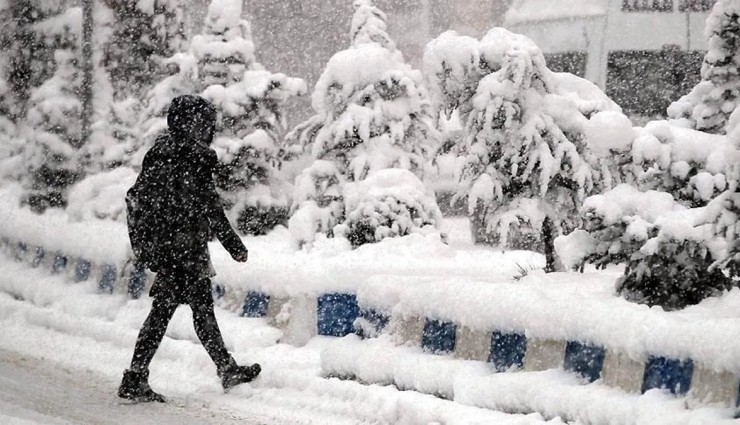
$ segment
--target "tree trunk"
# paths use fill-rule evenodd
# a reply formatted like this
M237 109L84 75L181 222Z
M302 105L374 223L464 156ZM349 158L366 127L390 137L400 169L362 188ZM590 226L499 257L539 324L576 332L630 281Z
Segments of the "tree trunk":
M84 145L88 140L90 133L90 128L92 119L93 105L93 96L92 92L93 78L92 47L93 13L93 0L83 0L83 7L82 54L82 70L83 74L81 91L82 111L82 132L80 141L80 145Z
M554 248L553 225L552 220L547 216L544 220L542 226L542 237L544 245L545 255L546 258L545 273L550 273L555 272L555 252Z

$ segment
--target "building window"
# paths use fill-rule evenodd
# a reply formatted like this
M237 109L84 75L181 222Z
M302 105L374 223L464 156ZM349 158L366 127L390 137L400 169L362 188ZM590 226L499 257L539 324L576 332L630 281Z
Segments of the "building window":
M673 0L623 0L622 5L622 10L626 12L673 12ZM683 0L687 2L692 0Z
M625 113L633 117L640 117L652 119L664 118L666 109L671 103L690 91L700 80L700 70L705 52L697 51L683 51L676 46L666 46L660 51L611 51L608 56L606 94L622 107Z
M585 71L587 59L587 53L582 51L573 52L549 53L544 54L548 68L555 72L566 72L574 74L581 77L585 77Z
M692 12L703 12L711 10L716 0L681 0L679 4L679 12L685 12L687 11Z

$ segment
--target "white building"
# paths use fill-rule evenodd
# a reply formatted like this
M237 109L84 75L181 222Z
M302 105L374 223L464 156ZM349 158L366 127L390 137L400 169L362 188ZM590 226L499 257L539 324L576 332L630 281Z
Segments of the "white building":
M594 82L616 98L635 96L641 87L627 87L618 80L631 81L646 77L658 96L670 89L667 84L679 85L698 78L698 68L707 45L704 33L705 20L715 0L516 0L505 16L505 26L513 31L527 35L539 45L554 68L579 74ZM637 107L645 101L634 98ZM663 97L675 97L666 92ZM647 114L656 112L648 110Z

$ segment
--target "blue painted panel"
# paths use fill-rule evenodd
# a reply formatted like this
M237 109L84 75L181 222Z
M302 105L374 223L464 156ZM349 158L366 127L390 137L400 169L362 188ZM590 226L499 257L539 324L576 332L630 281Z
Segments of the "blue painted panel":
M583 343L576 341L568 341L565 352L564 369L574 372L593 382L600 378L603 366L605 355L605 349L602 347Z
M52 268L51 270L53 274L59 273L66 268L68 260L66 256L60 252L56 252L52 264Z
M317 326L319 335L342 337L355 332L354 323L358 316L360 311L356 296L353 294L332 293L322 295L318 298L317 309Z
M87 260L81 259L77 261L75 269L74 278L75 282L81 282L87 280L89 277L91 269L91 263Z
M660 357L655 357L651 356L646 365L643 380L642 392L657 388L668 389L672 394L680 396L686 394L690 388L693 370L693 361L689 359L684 361Z
M111 294L115 286L116 279L117 275L117 271L115 266L108 264L104 264L101 269L101 275L100 280L98 284L99 290L104 293Z
M251 291L246 294L241 316L255 318L260 317L264 317L267 315L267 311L269 299L269 295Z
M43 261L45 257L45 252L43 248L43 247L38 246L40 247L36 247L36 248L32 262L32 267L38 267Z
M445 322L434 319L426 318L422 336L422 348L437 354L448 354L454 351L456 343L456 325L451 322Z
M390 317L387 313L373 309L360 309L360 317L366 320L372 328L366 331L360 327L356 331L361 338L368 338L374 335L381 333L390 321Z
M129 276L128 289L128 294L131 298L136 299L140 298L146 286L147 281L147 277L145 268L141 265L135 264L132 269Z
M225 288L223 285L214 282L212 285L212 296L214 300L222 298L225 294Z
M525 335L516 333L502 333L494 330L491 337L491 348L488 361L492 363L497 371L502 372L506 371L512 368L522 368L526 352L527 342Z
M19 241L17 244L15 254L15 259L18 261L22 261L25 256L28 250L27 245L25 242Z

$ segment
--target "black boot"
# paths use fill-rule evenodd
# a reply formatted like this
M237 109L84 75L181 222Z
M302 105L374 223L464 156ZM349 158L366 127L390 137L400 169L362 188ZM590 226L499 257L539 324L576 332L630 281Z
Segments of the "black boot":
M238 366L232 358L227 366L218 370L218 374L221 379L221 383L225 391L237 385L250 382L256 378L261 371L260 365L255 363L249 366Z
M123 378L120 386L118 392L119 397L139 402L158 402L163 403L167 401L162 395L157 393L152 390L148 383L149 371L137 372L130 370L126 370L123 374Z

